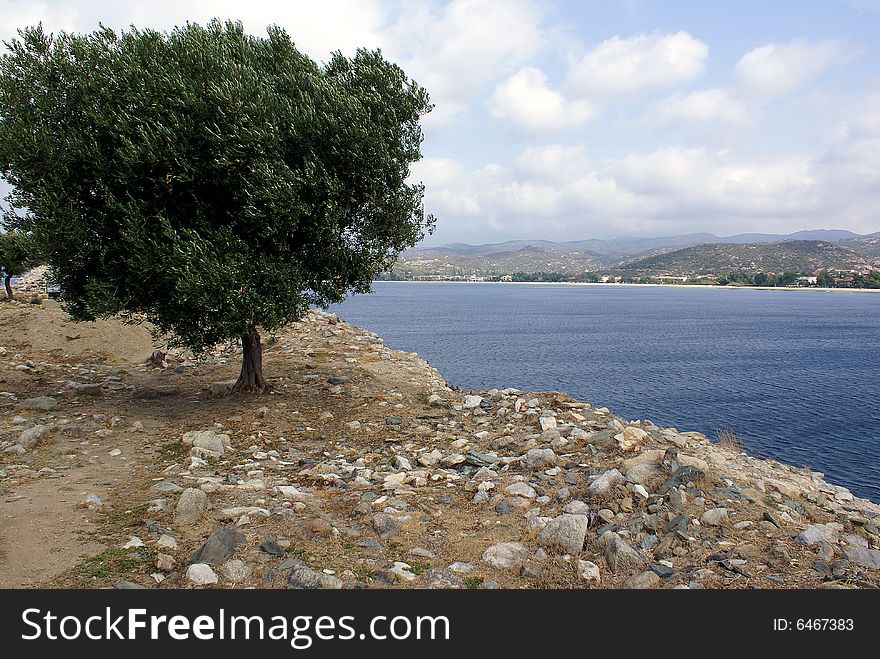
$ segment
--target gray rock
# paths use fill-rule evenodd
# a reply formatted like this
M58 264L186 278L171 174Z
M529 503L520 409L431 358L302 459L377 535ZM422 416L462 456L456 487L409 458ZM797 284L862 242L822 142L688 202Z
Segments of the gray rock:
M549 521L538 535L537 539L540 545L549 549L555 549L567 553L577 553L583 548L589 521L587 515L563 514Z
M816 524L808 526L795 537L795 541L808 546L812 546L823 542L827 542L831 544L836 544L838 540L838 532L837 525L827 524Z
M626 480L619 470L615 469L611 469L606 471L591 482L588 488L589 492L594 495L601 495L620 485L624 484Z
M100 383L72 383L71 387L77 394L93 396L100 396L103 392L103 385Z
M113 588L122 590L127 589L146 589L146 587L140 584L124 579L120 579L113 583Z
M728 511L724 508L716 508L705 511L701 517L701 523L708 526L723 526L727 524L728 520Z
M534 499L537 495L537 494L534 488L525 482L517 482L505 488L504 492L509 495L523 497L527 499Z
M162 492L178 493L183 492L184 488L177 484L171 481L165 480L160 482L153 486L153 489L157 491Z
M529 549L521 543L517 542L506 542L495 544L487 548L482 555L481 560L490 566L503 569L507 569L519 567L530 555Z
M394 536L400 533L401 527L399 520L388 514L383 513L379 513L373 516L372 523L375 530L381 538L385 538Z
M873 569L880 570L880 550L875 550L857 546L853 546L844 549L844 553L847 559L859 566Z
M18 442L25 450L30 450L36 446L40 441L49 436L50 433L49 428L43 425L36 425L23 431L20 436Z
M448 569L436 568L431 568L425 574L427 585L431 588L461 588L464 584L463 580L456 574Z
M590 561L579 560L577 566L578 577L586 581L594 581L599 583L601 579L599 567L594 563Z
M21 401L18 405L19 408L25 409L49 411L58 408L58 401L54 398L45 396L32 398Z
M287 580L287 587L291 589L342 589L342 581L337 577L333 575L329 575L306 566L300 565L292 569Z
M207 505L207 494L201 490L194 488L188 488L181 494L176 507L174 518L176 523L186 525L190 525L196 523L200 518L206 509Z
M156 565L157 569L163 572L169 572L173 570L176 564L176 561L173 556L161 552L157 554L156 561Z
M529 579L536 579L540 578L544 571L545 567L543 564L535 560L528 559L523 562L520 573L522 577Z
M628 543L620 536L612 531L606 531L600 538L600 543L603 547L606 560L611 570L616 573L642 567L646 564L646 559L642 554Z
M657 586L660 582L660 577L655 573L651 571L646 571L630 577L624 582L624 588L633 589L651 589Z
M264 552L276 556L284 556L284 550L275 540L271 538L267 538L261 543L260 548Z
M563 510L564 513L580 515L587 515L590 511L589 505L582 501L578 500L574 500L566 504Z
M250 576L252 572L251 568L243 561L238 559L232 559L222 564L220 568L221 575L227 580L234 583L240 583L246 581Z
M241 533L227 526L221 526L216 529L202 546L194 553L187 564L191 565L197 563L221 564L232 558L236 549L246 542L246 537Z
M659 477L661 473L659 466L655 463L647 462L635 466L629 469L626 473L626 480L633 483L643 485Z
M526 469L534 471L546 469L555 466L557 462L557 457L554 451L549 448L532 448L523 456L523 464Z
M221 457L226 449L230 446L230 439L228 435L219 433L212 430L203 430L201 431L191 431L184 434L182 438L183 444L191 446L195 453L209 457Z

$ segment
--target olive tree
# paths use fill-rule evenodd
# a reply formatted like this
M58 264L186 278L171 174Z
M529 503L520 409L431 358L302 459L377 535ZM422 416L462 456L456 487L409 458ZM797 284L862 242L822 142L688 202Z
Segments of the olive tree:
M38 239L63 293L65 308L76 321L118 315L130 322L148 321L178 344L195 350L240 337L244 360L235 390L264 390L260 335L301 317L310 305L324 306L342 301L348 292L368 292L371 280L392 265L401 251L417 243L434 224L423 208L424 185L409 182L410 165L419 159L423 135L418 122L431 108L427 92L379 52L361 49L350 59L337 52L322 66L300 52L282 28L270 27L265 38L246 34L240 23L213 21L206 26L190 24L165 32L133 28L118 34L105 26L90 34L47 34L40 26L20 30L0 59L0 173L13 186L8 205L27 210L18 223Z
M11 282L11 278L22 274L39 263L33 238L20 230L11 230L0 233L0 269L3 273L6 296L10 300L14 298Z

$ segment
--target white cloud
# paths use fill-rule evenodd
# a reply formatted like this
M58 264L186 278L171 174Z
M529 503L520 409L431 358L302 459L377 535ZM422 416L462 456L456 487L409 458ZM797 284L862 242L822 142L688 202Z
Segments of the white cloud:
M527 0L513 0L502 2L487 0L454 0L440 9L424 4L413 6L409 3L391 32L396 44L390 55L400 61L405 71L428 89L439 114L430 120L436 124L448 122L486 94L497 80L515 70L547 44L541 26L542 8Z
M571 90L583 96L597 96L631 94L655 90L695 80L703 73L709 50L707 45L686 32L681 31L671 34L657 33L641 34L626 38L615 36L603 42L580 59L572 63L569 73L568 84Z
M149 2L142 0L132 0L123 3L110 0L93 0L89 2L21 2L17 0L0 0L0 15L4 16L0 30L0 38L7 39L14 36L16 29L42 21L46 29L89 32L98 28L99 22L118 30L126 29L131 25L165 30L189 21L205 23L213 18L241 20L249 33L263 35L270 24L279 24L287 30L300 49L320 61L328 59L332 51L339 50L351 55L360 45L372 48L389 45L384 29L389 20L388 7L377 0L324 0L320 3L253 0L245 4L231 0L179 0L175 2Z
M798 39L784 44L770 43L749 51L740 59L735 68L735 76L745 90L764 96L772 97L781 96L791 92L818 76L830 66L844 59L845 53L842 43L837 40L829 39L816 42L811 42L804 39Z
M595 111L591 104L582 100L567 101L562 94L548 87L546 74L538 68L529 67L518 71L496 87L488 102L491 117L510 120L523 129L536 132L565 130L582 124L595 116Z
M581 146L558 144L524 149L509 167L496 165L473 171L459 163L419 171L427 186L425 207L440 218L435 243L453 239L477 242L522 238L576 239L626 234L666 235L707 230L722 235L751 231L786 232L809 226L835 226L872 232L876 220L870 210L880 205L880 169L876 166L880 135L868 108L830 151L817 155L799 154L763 155L720 149L668 147L614 158L592 159Z
M649 114L662 121L677 122L718 121L731 124L745 124L749 119L747 107L726 89L720 88L699 90L688 93L678 93L668 97L649 109Z

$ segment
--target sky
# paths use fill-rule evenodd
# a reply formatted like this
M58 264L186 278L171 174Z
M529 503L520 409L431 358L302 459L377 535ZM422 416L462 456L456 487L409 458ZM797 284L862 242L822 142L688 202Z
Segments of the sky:
M301 50L322 63L337 49L350 56L359 47L378 48L428 91L436 108L423 119L423 159L412 167L412 180L426 184L425 209L437 217L436 230L423 244L498 242L511 239L571 240L628 236L661 236L706 231L721 235L749 232L785 233L808 228L843 228L859 233L880 232L880 0L765 1L631 0L595 2L571 0L329 0L313 1L145 0L75 2L68 0L0 0L0 39L9 40L17 28L42 22L48 30L92 31L100 22L120 31L132 24L166 30L190 20L202 23L214 18L241 20L248 31L262 36L270 23L284 26Z

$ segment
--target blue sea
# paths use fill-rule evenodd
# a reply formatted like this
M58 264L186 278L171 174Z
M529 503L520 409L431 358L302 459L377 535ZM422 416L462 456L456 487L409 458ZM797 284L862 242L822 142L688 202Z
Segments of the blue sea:
M440 370L447 381L463 389L515 388L537 391L560 391L607 408L628 419L649 419L658 425L702 432L713 438L720 427L734 431L750 453L826 473L828 481L846 486L856 494L880 502L880 294L869 293L650 286L376 282L371 294L353 296L333 310L347 321L380 334L391 348L417 352Z

